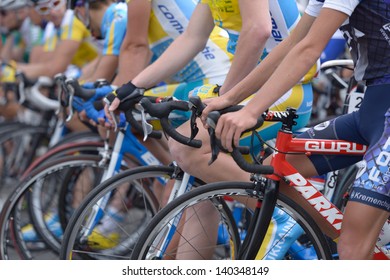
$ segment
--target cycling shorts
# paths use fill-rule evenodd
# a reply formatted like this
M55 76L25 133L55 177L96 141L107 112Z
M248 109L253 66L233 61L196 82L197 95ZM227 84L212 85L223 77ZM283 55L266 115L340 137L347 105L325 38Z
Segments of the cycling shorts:
M309 157L319 174L324 174L330 171L344 168L362 160L362 166L357 175L350 197L350 201L356 201L382 209L390 212L390 131L390 96L388 93L390 90L390 84L385 84L368 86L366 90L364 99L359 110L350 114L340 116L330 121L320 124L298 136L300 138L325 139L337 139L350 141L369 146L364 156L325 155L312 155Z

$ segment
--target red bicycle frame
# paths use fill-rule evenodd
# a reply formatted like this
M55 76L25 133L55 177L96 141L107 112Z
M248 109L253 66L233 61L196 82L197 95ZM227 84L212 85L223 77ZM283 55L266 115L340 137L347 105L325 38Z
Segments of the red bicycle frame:
M332 226L338 237L340 233L343 216L343 213L320 192L305 178L286 160L286 154L297 153L309 155L313 153L322 154L353 155L362 155L366 152L367 147L363 145L351 142L340 140L308 139L303 139L293 138L293 134L288 131L280 130L276 138L275 151L271 160L271 164L274 168L274 174L266 176L271 179L279 181L282 176L290 182L290 186L300 193L304 199L308 201L311 206ZM374 254L374 259L390 259L381 250L377 244Z

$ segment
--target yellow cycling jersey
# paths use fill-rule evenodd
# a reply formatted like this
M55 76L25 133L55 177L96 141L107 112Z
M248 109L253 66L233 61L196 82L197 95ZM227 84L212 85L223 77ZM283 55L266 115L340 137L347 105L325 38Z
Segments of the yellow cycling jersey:
M263 53L259 60L260 61L266 57L270 51L280 43L284 39L288 37L299 21L301 16L296 3L295 0L269 0L269 10L271 18L272 28L271 35L265 44L265 48ZM229 35L228 49L231 53L235 53L238 40L242 27L242 18L239 5L239 0L200 0L200 3L208 5L212 14L215 24L226 30ZM302 80L302 82L308 82L314 77L317 72L318 65L315 65L310 71Z
M67 10L62 21L61 26L57 29L52 22L46 26L44 36L44 51L53 51L55 48L59 40L71 40L81 42L77 52L72 59L71 63L81 68L84 65L92 60L97 57L98 51L95 45L93 44L91 35L89 31L85 26L74 14L72 10Z
M169 46L187 27L191 16L198 2L193 0L145 0L151 2L151 9L148 34L149 45L153 55L152 61L156 60ZM181 70L173 76L169 82L179 83L184 82L192 82L202 80L212 83L216 82L221 83L226 76L230 67L233 56L227 50L227 44L228 40L226 32L221 29L216 27L211 34L204 50L200 53L189 63Z

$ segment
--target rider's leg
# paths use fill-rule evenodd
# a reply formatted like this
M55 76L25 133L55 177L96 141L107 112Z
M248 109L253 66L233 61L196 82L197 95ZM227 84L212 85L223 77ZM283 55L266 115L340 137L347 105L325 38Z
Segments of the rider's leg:
M246 181L249 179L248 173L240 169L231 157L231 156L222 152L219 154L217 159L210 166L208 163L211 158L211 152L209 134L203 127L202 123L198 121L199 132L196 138L202 141L202 146L199 148L193 148L179 143L169 138L169 145L172 157L184 171L206 182L214 182L227 180ZM180 134L186 135L190 135L190 126L188 122L177 129Z
M340 238L338 244L338 251L340 259L372 259L372 255L381 229L383 225L389 216L389 212L384 210L353 201L349 201L347 205L345 211Z

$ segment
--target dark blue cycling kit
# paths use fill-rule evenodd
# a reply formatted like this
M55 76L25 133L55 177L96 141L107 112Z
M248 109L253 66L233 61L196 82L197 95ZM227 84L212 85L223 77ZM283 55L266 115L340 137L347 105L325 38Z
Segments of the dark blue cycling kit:
M384 0L368 0L356 1L327 0L323 1L311 0L306 11L309 15L317 16L322 7L336 9L351 16L341 28L350 47L352 56L355 62L355 79L366 81L367 89L360 109L356 112L341 116L333 120L318 125L298 137L303 138L330 139L339 139L351 141L369 146L363 158L359 156L343 156L337 155L333 156L313 155L310 158L319 174L323 174L329 171L346 167L363 159L362 167L359 171L350 197L350 201L356 201L376 207L390 212L390 119L390 28L390 1Z

